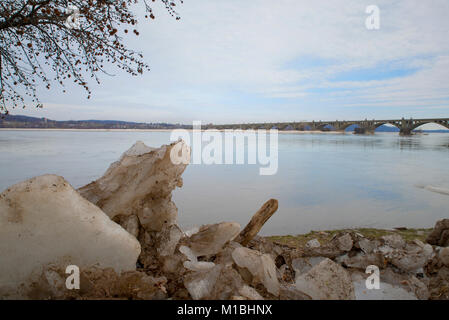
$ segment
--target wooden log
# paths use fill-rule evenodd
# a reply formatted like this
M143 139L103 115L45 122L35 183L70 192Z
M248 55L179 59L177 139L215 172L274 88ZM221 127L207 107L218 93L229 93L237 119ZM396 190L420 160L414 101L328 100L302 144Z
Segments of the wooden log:
M246 226L241 232L236 240L238 242L244 246L246 246L257 234L269 218L277 211L278 207L278 201L275 199L270 199L255 213L250 221Z

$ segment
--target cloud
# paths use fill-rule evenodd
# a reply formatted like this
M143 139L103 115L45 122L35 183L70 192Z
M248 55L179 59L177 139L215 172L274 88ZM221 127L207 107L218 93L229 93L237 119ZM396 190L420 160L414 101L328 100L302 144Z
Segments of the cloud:
M175 21L161 8L156 8L156 19L150 22L143 20L139 25L140 36L129 39L129 45L143 52L152 70L142 77L132 78L119 72L115 77L102 76L102 86L95 86L93 98L87 102L81 97L76 88L70 90L70 105L66 96L53 92L44 94L45 101L58 105L59 113L55 109L54 116L60 119L66 119L66 109L74 110L74 115L79 119L97 117L104 119L119 118L147 121L187 122L194 119L219 123L232 122L297 120L320 117L330 119L349 118L419 116L447 116L449 109L449 45L447 38L449 27L449 2L442 0L427 2L415 0L388 1L380 0L375 3L380 9L380 30L365 29L366 8L372 1L355 0L311 1L307 0L209 1L189 0L177 7L182 17L181 21ZM86 105L90 107L75 109L72 105Z

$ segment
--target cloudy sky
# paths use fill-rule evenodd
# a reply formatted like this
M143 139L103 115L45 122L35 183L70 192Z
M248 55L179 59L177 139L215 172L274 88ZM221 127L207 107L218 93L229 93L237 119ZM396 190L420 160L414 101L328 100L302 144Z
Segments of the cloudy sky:
M54 88L50 92L39 90L44 109L11 110L11 113L46 117L59 120L78 119L122 119L127 121L190 123L194 120L219 123L318 120L344 120L357 119L449 117L449 0L369 0L256 0L252 1L232 0L185 0L183 4L176 7L182 18L177 22L160 5L155 8L156 20L139 22L140 37L130 36L129 45L143 53L152 70L140 77L132 77L110 68L116 75L112 77L104 75L100 86L95 86L92 98L88 101L83 90L70 86L68 95ZM364 24L369 15L365 12L367 5L377 5L380 10L380 30L368 30ZM136 8L141 16L144 10L141 6Z

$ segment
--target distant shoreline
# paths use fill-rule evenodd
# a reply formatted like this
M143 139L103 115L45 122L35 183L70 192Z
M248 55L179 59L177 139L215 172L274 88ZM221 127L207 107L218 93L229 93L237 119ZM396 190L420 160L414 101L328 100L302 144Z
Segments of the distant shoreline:
M0 128L0 131L62 131L83 132L87 131L88 132L169 132L175 130L182 130L193 131L193 129L183 129L179 128L175 129L81 129L59 128ZM283 134L353 134L352 131L345 132L331 131L306 131L292 130L284 131L278 130L278 133ZM235 129L207 129L212 130L222 132L225 130L233 130ZM203 129L200 131L205 131L208 130Z
M193 129L184 129L180 128L172 129L103 129L105 128L94 129L64 128L0 128L0 132L3 131L55 131L80 132L169 132L175 130L182 130L193 131ZM341 131L321 131L311 130L307 131L293 130L278 130L278 134L336 134L340 135L349 134L353 135L353 131L339 132ZM209 130L213 130L221 132L224 132L224 130L236 130L234 129L202 129L201 131ZM426 134L433 133L449 133L449 132L439 131L434 132L432 131L423 131L422 133ZM398 132L380 131L375 134L383 133L392 134L398 134Z

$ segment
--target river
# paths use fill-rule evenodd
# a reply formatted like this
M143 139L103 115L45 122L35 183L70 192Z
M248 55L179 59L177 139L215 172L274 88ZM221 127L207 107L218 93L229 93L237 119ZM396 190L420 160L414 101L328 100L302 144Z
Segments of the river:
M312 230L338 229L349 227L391 228L396 227L431 227L439 219L449 217L449 176L449 134L439 133L401 137L396 133L377 133L371 136L347 134L287 134L279 133L278 164L277 174L264 176L259 175L259 165L216 165L190 164L183 175L184 186L173 193L173 198L179 210L179 223L186 229L197 225L225 221L236 221L244 225L266 200L273 198L279 199L279 209L260 232L265 235L306 233ZM0 190L34 176L51 173L63 176L75 187L79 187L101 176L112 162L116 161L137 139L154 148L169 142L171 132L137 131L0 130Z

